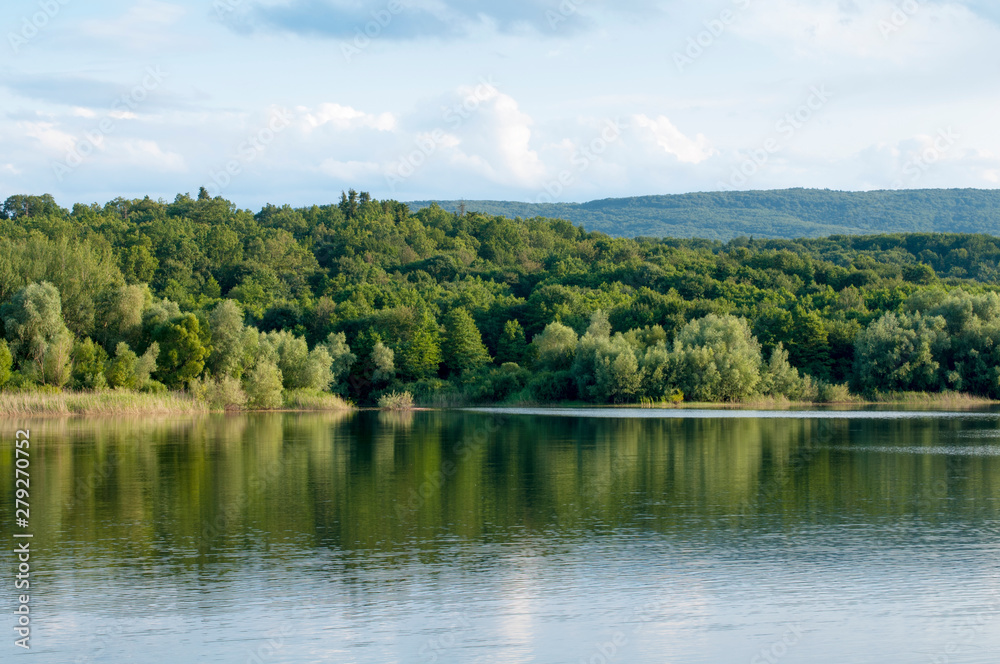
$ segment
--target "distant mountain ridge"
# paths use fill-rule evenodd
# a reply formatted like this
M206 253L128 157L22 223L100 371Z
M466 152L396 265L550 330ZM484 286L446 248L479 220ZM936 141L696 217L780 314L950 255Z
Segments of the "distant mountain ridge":
M442 208L454 212L463 204L468 212L526 218L540 217L565 219L593 231L624 237L694 237L722 240L743 236L787 239L844 235L908 232L939 232L1000 234L1000 190L966 189L889 190L865 192L851 192L813 189L789 189L764 191L714 192L604 199L583 203L532 203L501 201L436 201ZM432 201L409 202L412 211L431 205Z

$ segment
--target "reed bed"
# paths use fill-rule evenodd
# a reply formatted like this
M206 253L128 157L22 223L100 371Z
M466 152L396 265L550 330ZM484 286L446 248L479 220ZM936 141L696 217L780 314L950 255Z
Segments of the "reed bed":
M891 404L944 407L955 408L978 407L991 405L997 402L988 398L963 393L947 391L938 393L918 392L902 392L880 393L873 397L872 402L883 404Z
M51 393L24 391L0 393L0 413L6 416L117 415L140 415L187 414L207 412L208 407L187 394L176 392L156 394L111 390L98 392L69 392Z
M353 406L340 396L312 390L291 390L286 392L283 397L283 407L287 410L310 411L327 411L348 410Z

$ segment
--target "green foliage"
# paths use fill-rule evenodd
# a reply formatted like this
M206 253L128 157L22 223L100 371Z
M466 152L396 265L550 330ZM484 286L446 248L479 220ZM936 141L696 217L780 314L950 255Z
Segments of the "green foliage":
M729 315L720 317L712 313L704 318L691 322L682 330L675 343L677 385L689 399L696 401L734 401L746 398L754 394L760 381L761 352L759 343L752 335L746 320Z
M798 370L790 365L788 361L788 353L779 342L772 352L767 366L761 376L760 390L762 394L770 396L783 396L793 401L813 401L817 399L819 392L819 388L809 375L802 376Z
M156 326L151 337L159 346L159 367L156 373L157 379L172 388L180 387L201 374L208 352L201 337L201 323L194 314L185 314Z
M409 340L403 344L399 355L402 359L401 372L404 377L409 380L419 380L428 378L437 374L442 358L440 339L440 334L437 323L428 312L421 317L421 321Z
M215 376L229 376L237 379L241 378L245 368L247 338L245 334L243 315L237 302L227 299L216 305L209 317L212 345L212 349L207 361L207 366Z
M515 363L505 363L498 368L494 367L478 371L467 377L465 385L465 392L470 401L481 403L496 403L503 402L518 394L524 390L531 376L530 372L520 367Z
M463 308L455 308L444 317L444 336L442 342L442 352L444 364L453 372L458 373L477 369L492 362L492 360L486 348L483 344L481 335L471 315Z
M13 359L6 341L0 338L0 389L3 389L10 381L12 374Z
M567 220L614 236L637 237L711 238L725 241L742 236L760 238L817 237L828 235L920 231L993 233L1000 204L1000 195L994 190L953 189L949 190L847 192L805 189L775 191L743 191L700 193L599 200L581 204L565 203L538 204L490 201L448 201L435 203L442 211L455 212L461 204L470 212L528 219L539 217ZM424 212L429 201L409 203L413 209Z
M42 363L41 373L33 372L35 380L43 385L52 386L60 388L68 384L72 376L72 363L73 337L68 329L63 329L47 345Z
M544 403L548 403L575 400L578 395L575 377L570 371L542 371L531 378L528 387L530 395L536 400Z
M247 406L256 409L276 409L281 407L283 403L282 394L283 380L281 372L277 365L273 361L265 359L258 362L249 372L244 380L243 386L247 399Z
M105 371L105 377L108 385L113 388L137 389L139 385L135 382L135 376L138 363L138 357L129 347L127 343L121 342L117 345L115 357L108 365Z
M384 410L392 410L396 411L403 410L411 410L414 406L414 400L412 394L407 391L402 392L392 392L381 396L378 401L378 407Z
M95 307L94 338L104 347L114 346L120 341L136 344L141 333L143 311L153 301L147 285L137 285L126 286L103 292L96 300Z
M29 284L17 292L9 302L0 307L0 314L3 318L7 339L11 341L10 348L15 360L23 371L41 376L44 372L43 366L49 346L62 337L66 327L62 317L61 298L58 290L50 282Z
M898 315L890 312L873 322L859 334L856 345L856 361L855 374L857 387L862 391L870 394L879 390L898 391L923 391L940 389L942 381L941 366L937 359L951 342L946 330L947 322L943 316L925 317L919 313Z
M240 410L247 404L248 398L239 379L228 375L191 380L190 389L196 400L206 403L212 410Z
M107 385L113 388L121 388L131 390L137 390L142 388L150 381L150 377L157 367L156 361L159 354L159 346L156 342L152 343L141 357L136 355L125 342L118 342L114 359L107 363L104 375Z
M394 354L393 350L383 345L381 341L377 341L372 351L371 357L374 369L371 379L377 383L385 383L391 381L395 378L396 372L394 362Z
M528 348L524 330L519 321L515 320L508 320L504 325L503 332L497 344L497 354L496 361L502 364L507 363L526 364Z
M346 378L357 359L347 342L344 332L336 333L331 332L328 336L325 345L331 359L330 369L332 377L331 383L338 383ZM394 359L390 356L387 361L391 368Z
M868 228L933 228L936 223L992 232L1000 198L992 192L850 193L800 191L746 192L603 202L564 208L644 230L671 228L679 236L699 227L714 237L730 238L742 226L756 235L727 241L612 237L537 215L558 209L524 207L518 220L474 212L458 216L434 205L411 214L406 205L347 191L339 204L297 209L269 205L254 214L217 197L179 195L171 204L146 198L60 209L51 197L13 196L0 217L0 329L13 358L10 384L99 389L109 383L159 390L139 366L157 366L156 379L174 388L205 379L222 386L224 377L269 386L260 402L274 404L272 364L286 388L306 394L337 393L371 405L386 391L407 389L421 402L445 404L508 399L583 400L598 403L660 402L682 392L691 400L736 400L760 395L798 399L821 398L846 382L869 393L906 389L963 391L1000 398L1000 237L964 234L844 235L801 240L761 239L785 234L824 235L839 227L850 234ZM133 357L156 343L163 352Z
M538 366L544 370L557 372L568 370L574 361L578 341L577 334L570 328L558 322L552 322L546 326L544 330L533 339L531 344Z

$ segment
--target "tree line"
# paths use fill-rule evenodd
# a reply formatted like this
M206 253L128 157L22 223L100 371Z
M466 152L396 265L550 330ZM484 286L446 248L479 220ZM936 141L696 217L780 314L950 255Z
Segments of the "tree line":
M220 406L277 407L292 390L337 394L364 405L404 390L426 403L582 400L597 403L629 403L644 400L734 401L767 394L798 400L837 400L852 392L956 390L1000 399L1000 239L986 235L932 234L841 236L807 240L614 238L559 220L451 213L433 205L412 213L404 204L346 191L337 204L296 209L269 205L255 213L201 191L196 198L179 194L172 203L147 198L61 208L51 196L11 196L0 211L0 380L3 389L192 390Z

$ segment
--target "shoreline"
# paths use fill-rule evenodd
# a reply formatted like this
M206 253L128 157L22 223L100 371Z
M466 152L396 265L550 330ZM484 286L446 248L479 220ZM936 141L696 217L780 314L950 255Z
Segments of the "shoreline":
M0 417L54 417L284 413L310 413L355 411L410 412L475 408L609 408L648 410L764 410L773 411L811 409L836 410L857 410L878 407L951 409L959 411L987 409L999 405L1000 401L958 393L904 393L883 395L875 398L836 402L800 402L784 399L762 398L730 403L701 402L622 404L597 404L574 401L555 403L512 403L456 404L445 407L418 404L406 409L357 406L332 395L307 406L300 401L293 406L273 409L215 408L183 391L157 394L124 391L80 392L0 392Z

